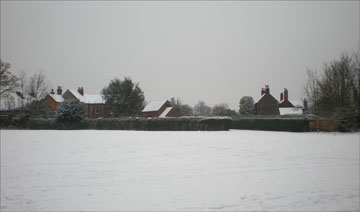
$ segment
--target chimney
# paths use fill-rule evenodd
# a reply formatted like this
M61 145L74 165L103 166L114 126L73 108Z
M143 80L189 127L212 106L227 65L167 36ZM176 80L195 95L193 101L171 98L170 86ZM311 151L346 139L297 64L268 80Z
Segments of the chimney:
M51 89L50 94L55 94L54 89Z
M284 89L284 100L287 101L288 101L288 91L285 87Z
M270 90L269 85L265 85L265 93L270 94Z
M62 95L62 91L61 86L58 86L57 91L57 95Z
M284 98L283 93L280 93L280 100L281 102Z
M84 95L84 91L83 87L79 87L78 89L79 95L80 93L83 97Z
M261 96L265 94L265 89L263 87L261 90Z

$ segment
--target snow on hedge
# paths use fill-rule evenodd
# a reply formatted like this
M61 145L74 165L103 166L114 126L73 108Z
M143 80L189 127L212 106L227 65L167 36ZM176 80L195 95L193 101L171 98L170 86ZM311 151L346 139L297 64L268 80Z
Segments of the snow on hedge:
M359 211L359 135L355 133L299 133L248 131L233 130L226 132L156 132L134 131L97 131L91 130L69 131L53 131L1 130L1 210L8 211L160 211L168 210L175 211L211 211L215 210L238 211Z

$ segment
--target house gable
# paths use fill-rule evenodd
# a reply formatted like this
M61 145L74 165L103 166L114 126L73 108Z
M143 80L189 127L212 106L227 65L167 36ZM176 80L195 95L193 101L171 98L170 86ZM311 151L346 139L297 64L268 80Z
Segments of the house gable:
M270 93L270 89L268 85L266 85L265 88L266 89L262 88L261 93L261 97L255 104L256 114L259 115L279 115L279 111L278 107L279 103L278 102Z
M57 94L47 94L45 98L44 99L44 100L48 105L51 109L56 110L57 110L60 105L64 100L62 96Z

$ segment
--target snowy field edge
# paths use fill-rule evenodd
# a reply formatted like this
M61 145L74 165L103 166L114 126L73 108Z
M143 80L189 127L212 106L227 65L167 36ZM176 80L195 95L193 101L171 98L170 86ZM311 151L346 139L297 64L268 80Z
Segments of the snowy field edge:
M302 133L236 130L209 132L205 131L185 132L160 131L154 132L140 131L76 130L1 130L1 211L8 211L127 211L172 210L205 211L214 210L237 211L271 210L282 211L359 211L359 133L326 133L310 132Z

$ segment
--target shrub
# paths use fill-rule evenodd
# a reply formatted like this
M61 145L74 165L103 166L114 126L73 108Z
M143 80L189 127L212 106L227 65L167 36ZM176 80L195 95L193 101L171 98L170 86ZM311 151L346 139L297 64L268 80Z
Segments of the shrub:
M76 100L72 99L74 100L68 100L61 103L57 112L56 117L58 121L80 121L84 119L86 110L85 109L84 105Z

